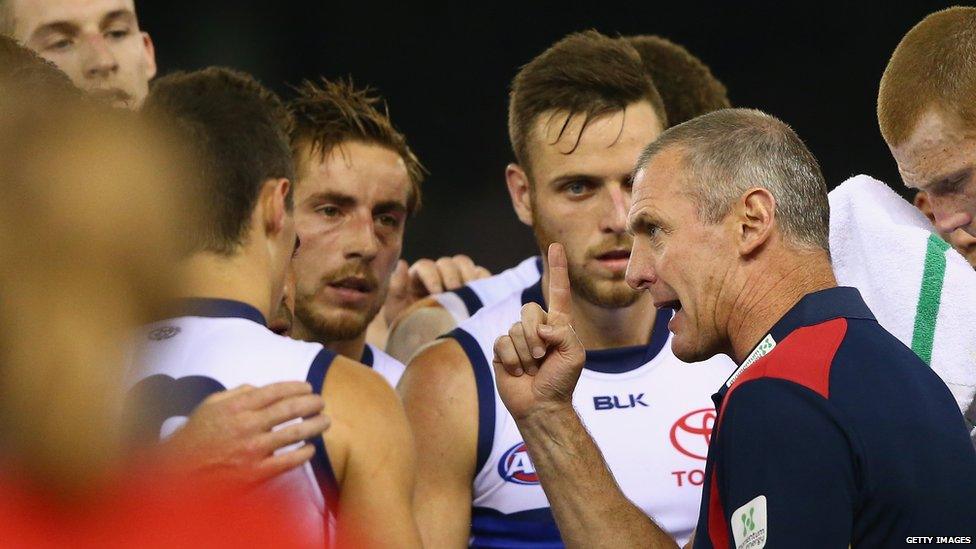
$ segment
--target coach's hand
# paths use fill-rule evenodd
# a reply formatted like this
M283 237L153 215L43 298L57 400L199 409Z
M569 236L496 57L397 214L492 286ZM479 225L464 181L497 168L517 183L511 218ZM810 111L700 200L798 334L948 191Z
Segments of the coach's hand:
M492 276L488 270L475 264L471 258L465 255L456 255L452 257L442 257L436 260L421 259L409 266L406 261L400 260L392 277L389 291L384 307L384 317L391 326L400 314L416 301L430 295L457 289L475 280Z
M566 255L561 244L555 243L549 246L548 255L549 277L547 298L549 306L548 313L534 303L522 307L521 321L513 325L508 334L497 339L494 346L494 365L499 393L504 403L517 421L536 413L550 410L554 407L572 406L572 394L585 362L585 350L572 327L571 296Z
M302 382L281 382L258 388L246 385L210 396L197 407L186 424L162 444L165 455L175 460L178 467L197 473L215 476L222 480L247 484L257 483L304 464L314 455L314 446L306 444L300 448L274 455L274 451L313 437L320 436L329 426L329 418L321 413L324 406L321 395L313 394L310 384ZM274 427L291 420L304 417L304 420L273 431Z

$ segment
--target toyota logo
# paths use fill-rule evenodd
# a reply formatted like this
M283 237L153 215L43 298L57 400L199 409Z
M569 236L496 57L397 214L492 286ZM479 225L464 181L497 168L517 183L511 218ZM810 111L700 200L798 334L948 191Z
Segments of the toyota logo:
M706 461L708 448L717 413L713 408L707 408L690 412L677 420L672 427L670 433L670 438L675 449L687 456Z

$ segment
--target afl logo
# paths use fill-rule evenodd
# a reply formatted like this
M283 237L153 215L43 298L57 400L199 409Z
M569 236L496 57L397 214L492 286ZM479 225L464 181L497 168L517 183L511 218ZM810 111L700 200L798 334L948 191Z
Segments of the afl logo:
M692 411L678 419L671 428L670 437L672 443L676 450L685 455L697 459L706 460L710 440L716 417L715 409L710 408Z
M166 326L168 327L163 327L152 330L148 335L149 339L155 341L160 341L172 338L182 331L180 327Z
M520 442L504 453L498 464L498 471L501 477L506 481L522 485L539 485L540 482L535 470L534 466L531 462L524 442Z

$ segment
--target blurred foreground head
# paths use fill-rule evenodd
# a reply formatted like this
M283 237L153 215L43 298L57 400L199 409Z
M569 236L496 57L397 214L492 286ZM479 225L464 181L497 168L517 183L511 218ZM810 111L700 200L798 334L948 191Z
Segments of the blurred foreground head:
M96 106L64 90L47 93L36 83L44 78L58 78L38 66L38 79L0 76L0 326L0 445L4 467L23 471L62 488L82 485L112 464L119 448L119 411L127 330L154 318L174 292L173 268L193 204L181 189L185 177L177 171L191 165L166 135L127 112Z

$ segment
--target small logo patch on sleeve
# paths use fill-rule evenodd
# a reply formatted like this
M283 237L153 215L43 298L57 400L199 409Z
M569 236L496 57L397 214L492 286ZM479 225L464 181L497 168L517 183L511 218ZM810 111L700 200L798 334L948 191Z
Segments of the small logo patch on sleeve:
M731 527L736 549L760 549L765 547L767 539L767 512L766 499L764 495L760 495L750 501L733 512L731 518Z

